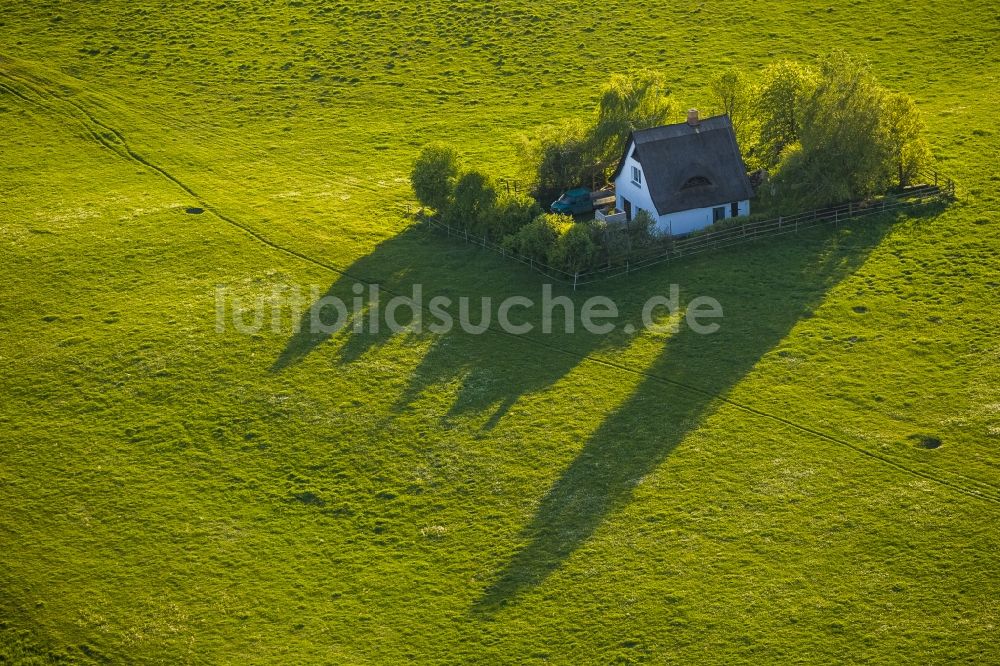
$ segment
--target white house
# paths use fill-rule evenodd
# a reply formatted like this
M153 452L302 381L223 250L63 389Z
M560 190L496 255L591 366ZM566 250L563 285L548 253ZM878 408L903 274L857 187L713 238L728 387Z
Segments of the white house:
M630 137L621 160L613 177L616 193L616 205L630 221L641 210L648 212L656 222L656 229L664 234L681 235L701 229L725 218L750 214L749 200L753 193L729 117L722 115L700 120L697 110L691 109L686 122L636 131Z

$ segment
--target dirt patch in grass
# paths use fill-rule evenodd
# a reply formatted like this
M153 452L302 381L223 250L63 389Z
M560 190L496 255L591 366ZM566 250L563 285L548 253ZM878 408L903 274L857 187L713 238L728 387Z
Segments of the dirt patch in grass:
M915 447L923 449L936 449L942 447L942 441L940 438L933 436L920 434L910 435L909 439L913 442Z

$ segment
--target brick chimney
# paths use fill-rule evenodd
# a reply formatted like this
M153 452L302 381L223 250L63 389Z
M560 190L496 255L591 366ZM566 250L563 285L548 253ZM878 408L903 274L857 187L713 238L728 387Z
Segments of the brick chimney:
M699 125L699 113L697 109L693 108L688 110L687 115L687 124L693 127Z

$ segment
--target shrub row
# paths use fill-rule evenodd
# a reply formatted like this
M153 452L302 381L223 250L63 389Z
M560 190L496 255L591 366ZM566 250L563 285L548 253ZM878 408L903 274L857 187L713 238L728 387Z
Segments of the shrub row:
M501 192L488 176L477 170L462 170L456 150L446 145L436 144L425 147L416 161L411 174L411 183L419 201L445 224L502 245L508 251L568 273L583 272L601 265L611 265L624 262L632 251L649 246L657 241L653 232L653 220L643 211L628 225L614 224L610 225L596 221L578 221L568 215L546 214L534 199L524 195Z

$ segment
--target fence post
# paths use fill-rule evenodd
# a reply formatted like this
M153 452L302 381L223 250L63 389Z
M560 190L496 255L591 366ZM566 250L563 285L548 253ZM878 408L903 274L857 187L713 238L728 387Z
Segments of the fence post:
M573 288L574 292L576 291L577 287L578 275L578 271L574 273Z

